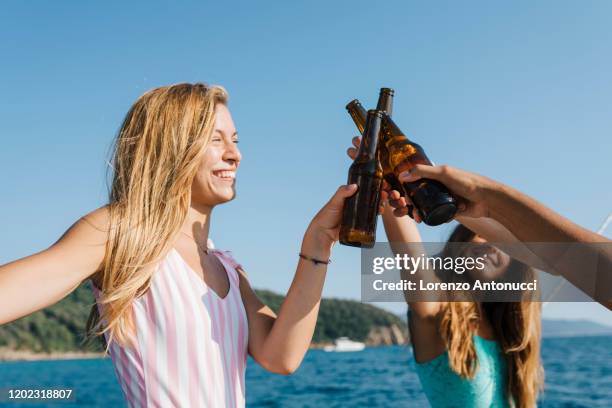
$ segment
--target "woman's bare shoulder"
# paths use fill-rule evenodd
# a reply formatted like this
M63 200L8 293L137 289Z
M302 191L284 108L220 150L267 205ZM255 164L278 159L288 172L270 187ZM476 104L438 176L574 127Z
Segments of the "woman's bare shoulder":
M108 206L103 206L84 215L74 222L59 239L49 249L49 253L54 257L58 257L70 262L78 270L83 272L85 276L91 276L98 272L102 266L106 253L106 245L110 228L110 212Z
M110 212L108 206L103 206L88 213L79 218L59 239L54 246L59 245L78 245L78 246L90 244L105 244L107 239L110 228Z
M86 214L79 220L87 224L94 229L102 231L107 234L110 228L110 209L108 205L104 205Z

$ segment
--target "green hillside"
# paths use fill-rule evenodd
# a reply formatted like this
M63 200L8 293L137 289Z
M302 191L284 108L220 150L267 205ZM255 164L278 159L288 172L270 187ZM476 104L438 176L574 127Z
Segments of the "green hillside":
M327 298L322 300L317 324L313 338L313 343L323 343L332 341L339 337L346 336L354 340L366 341L372 330L377 327L387 328L394 325L398 327L405 333L407 325L397 316L374 306L357 301ZM261 300L277 312L284 297L266 290L258 290L257 293Z
M90 307L94 301L88 282L82 285L67 297L53 306L8 324L0 326L0 348L38 352L101 351L101 345L96 342L82 345L84 329ZM332 341L338 337L347 336L354 340L367 341L370 333L374 330L384 330L392 326L399 327L404 333L407 325L393 314L370 305L355 301L334 299L324 299L321 304L320 315L314 336L313 343L324 343ZM276 312L283 301L282 296L267 290L258 290L258 296Z
M8 324L0 326L0 347L19 350L28 350L36 352L69 351L96 351L101 350L101 345L93 344L86 346L81 344L84 338L83 334L90 308L90 306L95 302L88 283L82 285L64 299L53 306Z

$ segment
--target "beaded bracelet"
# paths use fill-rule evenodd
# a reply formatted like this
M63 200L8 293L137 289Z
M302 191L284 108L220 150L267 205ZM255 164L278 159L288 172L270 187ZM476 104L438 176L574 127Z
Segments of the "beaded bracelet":
M320 264L324 264L327 265L331 263L331 259L324 261L314 258L307 256L301 253L299 253L299 257L302 259L311 261L316 265Z

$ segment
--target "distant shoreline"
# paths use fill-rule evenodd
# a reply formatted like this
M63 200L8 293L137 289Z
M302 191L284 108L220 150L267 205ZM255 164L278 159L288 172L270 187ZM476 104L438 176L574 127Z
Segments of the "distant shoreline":
M0 349L0 362L21 361L34 361L57 360L72 360L83 359L104 358L107 356L102 352L84 352L80 351L43 353L26 350L18 350Z
M61 352L41 353L24 350L12 350L0 348L0 363L4 362L23 361L36 361L59 360L70 360L91 359L108 358L109 356L102 352L82 352L78 351L68 352ZM612 337L612 333L587 333L585 334L580 334L544 336L544 339L549 338L562 338L595 337ZM309 348L311 350L321 350L324 346L333 344L330 342L312 344ZM366 343L367 348L375 347L392 346L385 344L381 344L375 345Z
M1 349L0 347L0 362L23 361L35 361L58 360L74 360L85 359L104 358L111 357L102 352L82 352L78 351L68 352L59 352L43 353L26 350L17 350ZM321 349L327 345L331 345L333 343L321 343L310 345L310 350Z
M104 358L111 357L102 352L83 352L79 351L65 352L59 352L43 353L26 350L13 350L4 348L0 348L0 362L23 361L35 361L58 360L72 360L85 359ZM308 349L315 350L323 349L326 345L331 345L334 343L328 342L312 344ZM374 347L379 346L370 344L366 347Z

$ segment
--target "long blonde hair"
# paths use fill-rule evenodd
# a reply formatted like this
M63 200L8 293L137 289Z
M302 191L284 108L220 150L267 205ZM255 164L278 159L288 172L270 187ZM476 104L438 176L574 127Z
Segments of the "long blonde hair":
M495 336L502 350L507 366L507 380L506 395L511 405L519 407L536 407L537 396L543 385L544 374L540 358L541 316L540 303L531 301L513 302L483 302L479 312L477 302L446 302L443 307L441 317L440 332L447 348L450 368L464 378L474 378L478 363L473 338L477 331L482 312L492 324ZM476 234L460 224L451 235L448 242L470 242ZM522 268L526 281L533 279L533 271L514 259L509 267Z
M191 199L191 186L204 152L214 130L216 104L227 102L227 93L222 87L199 84L180 83L151 90L140 96L126 115L115 141L112 165L113 175L108 207L110 219L110 225L105 255L101 269L95 276L95 282L101 291L99 302L100 310L94 304L88 320L87 329L89 336L107 335L106 348L113 340L123 345L129 345L133 329L133 318L130 312L133 300L143 295L149 287L153 271L152 265L158 262L165 253L170 250L171 243L185 220Z

